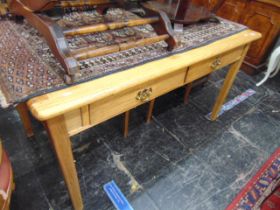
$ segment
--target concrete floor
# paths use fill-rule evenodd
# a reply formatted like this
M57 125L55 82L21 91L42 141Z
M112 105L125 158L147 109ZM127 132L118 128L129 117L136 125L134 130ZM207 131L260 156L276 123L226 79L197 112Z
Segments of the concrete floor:
M261 76L254 78L248 76L240 72L228 99L229 100L250 88L255 89L257 93L231 110L225 113L215 122L210 122L204 116L209 113L222 82L224 71L212 75L209 82L202 88L198 88L193 91L188 105L183 104L183 89L179 89L160 98L156 102L153 120L150 124L145 124L146 104L132 111L129 137L124 139L121 132L123 116L118 117L80 134L72 138L73 148L85 206L85 210L115 209L103 190L103 185L111 180L115 181L135 209L144 210L221 210L226 207L246 183L280 144L280 76L270 80L262 87L256 88L254 84ZM16 189L13 194L11 209L16 210L72 209L68 194L54 154L42 125L34 120L35 138L31 139L26 138L16 110L0 110L0 136L13 164L16 185Z

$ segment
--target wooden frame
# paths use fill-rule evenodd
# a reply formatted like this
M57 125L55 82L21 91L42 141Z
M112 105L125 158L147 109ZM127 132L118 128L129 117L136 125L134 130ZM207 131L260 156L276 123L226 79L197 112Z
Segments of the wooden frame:
M251 30L247 30L236 34L203 47L148 63L134 68L78 85L37 97L28 101L28 106L34 117L41 121L45 122L55 149L72 202L75 209L79 210L83 209L83 205L81 193L70 142L70 137L91 127L107 120L119 114L126 113L126 118L128 121L129 115L128 111L144 103L152 101L148 115L148 122L151 117L154 99L168 92L191 83L197 79L201 78L227 65L231 65L212 112L211 119L216 120L221 107L225 100L232 85L241 64L248 50L250 43L260 38L260 34Z
M74 82L79 78L81 74L80 72L79 61L120 51L132 48L151 44L165 40L168 45L168 50L172 50L177 47L178 43L176 39L170 22L167 16L164 12L151 10L149 8L145 8L147 18L133 20L122 22L107 23L80 27L66 30L64 30L54 21L46 15L41 14L37 12L53 9L56 5L63 8L72 7L76 7L91 6L96 7L97 11L102 14L106 12L109 7L126 6L122 1L104 0L96 0L80 1L76 0L70 1L48 0L11 0L8 5L11 13L17 15L25 17L31 25L35 27L43 36L46 40L52 52L61 64L65 71L64 79L67 84L70 84ZM67 37L75 36L84 34L95 33L108 30L112 30L127 27L139 26L139 25L151 24L155 30L158 36L147 38L134 42L118 44L97 49L94 45L87 48L71 50L68 45Z

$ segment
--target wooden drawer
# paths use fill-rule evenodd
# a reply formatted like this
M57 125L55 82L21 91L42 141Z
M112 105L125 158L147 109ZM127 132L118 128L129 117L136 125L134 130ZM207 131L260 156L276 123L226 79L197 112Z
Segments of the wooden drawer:
M94 125L104 121L133 108L134 108L148 101L157 97L173 90L183 85L186 74L186 70L181 70L172 75L168 75L162 78L152 81L148 82L148 83L134 89L128 91L124 93L114 96L110 100L110 98L96 103L91 105L90 108L91 123ZM141 93L144 98L146 94L151 94L146 100L143 98L139 100L139 96Z
M151 100L159 96L169 92L179 87L184 85L185 78L186 74L186 69L183 69L171 75L166 75L163 77L148 82L139 86L136 86L130 89L97 102L87 105L83 107L64 114L64 116L66 123L66 127L69 134L71 136L80 132L90 127L100 123L127 111Z
M201 62L190 67L186 77L186 79L185 83L189 83L200 78L209 74L214 71L233 63L241 58L241 53L242 55L243 48L239 48L224 54L214 57L203 62Z

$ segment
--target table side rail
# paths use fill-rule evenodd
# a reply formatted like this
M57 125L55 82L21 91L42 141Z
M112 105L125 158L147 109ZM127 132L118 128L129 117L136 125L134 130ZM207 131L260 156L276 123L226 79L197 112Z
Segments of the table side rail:
M86 105L72 111L68 112L64 114L66 125L69 135L72 136L91 127L134 108L143 104L155 98L165 94L175 89L184 85L187 71L187 68L184 68L174 73L166 75L162 77L147 82L139 86L134 87L96 102ZM138 94L145 94L141 99Z
M124 71L104 77L72 87L40 96L32 99L28 101L28 106L34 117L41 121L47 120L79 108L86 105L103 99L123 91L129 88L133 88L136 84L140 85L148 81L173 72L177 72L178 70L201 62L229 51L245 45L261 37L260 33L251 30L247 30L215 42L203 47L179 54L174 55L160 60L155 61Z
M191 66L177 71L177 72L163 76L154 80L149 81L139 86L139 85L96 102L85 105L79 108L64 114L67 130L69 135L72 136L89 128L103 122L138 106L156 98L193 81L209 74L213 72L237 61L241 58L244 46L242 46L228 52ZM151 92L148 98L143 101L136 99L140 91L150 90Z

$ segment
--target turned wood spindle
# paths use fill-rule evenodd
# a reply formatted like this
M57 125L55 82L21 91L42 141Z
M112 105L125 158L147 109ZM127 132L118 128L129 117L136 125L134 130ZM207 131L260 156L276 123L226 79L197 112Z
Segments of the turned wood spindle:
M80 28L69 29L64 31L64 35L67 36L71 36L82 35L91 33L95 33L104 31L118 29L126 27L130 27L142 25L151 24L156 22L160 20L159 19L158 17L154 17L150 18L144 18L131 20L120 22L105 23L93 25L78 27Z
M169 38L169 36L167 35L159 35L161 36L150 37L152 38L147 38L135 41L126 42L126 43L117 44L100 48L97 49L93 46L86 48L75 50L71 52L75 59L79 60L83 60L95 57L117 52L130 49L132 48L144 46L162 41L163 41Z

